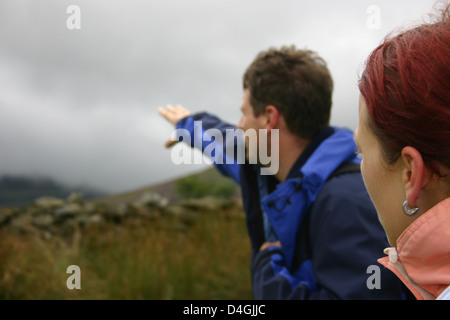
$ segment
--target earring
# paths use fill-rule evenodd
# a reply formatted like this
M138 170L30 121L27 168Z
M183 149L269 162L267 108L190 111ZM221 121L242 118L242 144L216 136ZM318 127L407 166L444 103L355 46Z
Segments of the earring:
M408 201L405 200L403 204L403 209L406 214L411 216L412 215L413 215L420 209L416 207L412 209L408 209L407 207L408 205Z

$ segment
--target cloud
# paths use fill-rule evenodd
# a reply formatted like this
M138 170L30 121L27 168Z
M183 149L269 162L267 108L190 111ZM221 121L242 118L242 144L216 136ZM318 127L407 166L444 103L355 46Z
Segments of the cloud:
M334 106L332 116L333 124L356 128L358 92L356 85L359 69L369 53L391 29L408 20L415 20L431 10L433 1L319 1L315 2L266 0L262 1L153 0L149 1L129 0L64 1L60 0L24 1L5 0L0 3L0 141L0 174L20 173L47 175L71 184L84 183L107 191L118 192L162 181L204 168L200 166L176 166L170 162L170 151L162 147L173 129L157 115L157 106L180 103L195 112L206 110L230 122L238 122L242 73L258 52L272 46L291 44L316 50L328 63L335 80ZM79 5L81 12L81 30L68 30L66 26L66 8L72 4ZM381 25L379 30L368 30L366 9L370 5L380 6Z

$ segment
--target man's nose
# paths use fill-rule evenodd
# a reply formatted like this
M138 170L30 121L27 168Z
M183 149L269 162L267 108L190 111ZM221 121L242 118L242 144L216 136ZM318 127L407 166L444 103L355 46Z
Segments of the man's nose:
M243 117L241 117L237 125L237 128L243 130L243 124L244 120L243 122Z

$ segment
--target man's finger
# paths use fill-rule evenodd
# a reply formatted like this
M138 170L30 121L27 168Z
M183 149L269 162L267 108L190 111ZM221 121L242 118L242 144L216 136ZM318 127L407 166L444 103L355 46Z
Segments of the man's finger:
M172 147L174 145L180 141L172 140L170 139L165 142L165 147L168 148Z
M160 107L158 107L158 111L160 115L161 115L165 118L167 119L167 114L168 114L166 110L164 108Z
M168 121L174 124L174 121L173 110L167 109L165 109L161 107L159 107L158 110L159 114L165 118Z

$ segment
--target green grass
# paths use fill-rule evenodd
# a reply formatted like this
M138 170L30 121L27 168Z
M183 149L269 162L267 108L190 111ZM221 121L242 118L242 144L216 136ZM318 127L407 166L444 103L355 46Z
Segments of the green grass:
M182 199L200 198L208 196L225 199L232 197L232 195L236 193L237 188L237 184L232 180L228 178L209 180L204 177L196 175L191 175L186 177L181 178L176 181L176 192L180 195Z
M250 273L250 249L242 209L234 208L225 211L215 212L208 211L196 212L193 216L179 217L166 214L156 219L137 223L131 219L119 225L110 224L88 229L77 229L67 240L54 237L48 239L36 234L19 234L6 228L0 229L0 299L81 299L85 300L102 299L175 299L179 300L190 299L252 299ZM69 265L78 265L81 270L81 289L67 289L66 282L68 276L66 270Z

